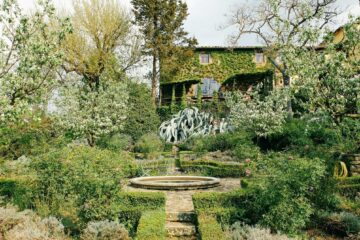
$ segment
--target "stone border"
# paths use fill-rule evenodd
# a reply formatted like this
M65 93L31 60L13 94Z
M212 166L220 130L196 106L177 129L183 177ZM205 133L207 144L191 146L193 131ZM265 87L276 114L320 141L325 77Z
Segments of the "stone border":
M190 176L157 176L153 177L141 177L130 179L130 183L133 187L149 189L168 190L184 190L203 189L215 187L220 185L220 179L212 177ZM162 182L164 181L171 181L169 182ZM181 181L177 183L176 181ZM180 182L182 181L187 181L185 182Z

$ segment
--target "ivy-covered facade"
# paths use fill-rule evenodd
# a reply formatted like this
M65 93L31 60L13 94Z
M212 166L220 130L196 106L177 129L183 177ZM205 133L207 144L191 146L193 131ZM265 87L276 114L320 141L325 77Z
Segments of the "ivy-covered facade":
M221 98L224 91L235 90L247 91L253 86L261 82L266 89L272 88L273 82L274 68L267 60L266 56L264 55L262 47L239 47L231 49L224 47L197 47L192 57L182 65L176 73L170 76L160 73L160 98L162 104L168 104L175 98L177 102L184 101L184 91L186 94L186 100L195 102L197 98L210 99L217 95ZM201 93L197 91L201 89Z

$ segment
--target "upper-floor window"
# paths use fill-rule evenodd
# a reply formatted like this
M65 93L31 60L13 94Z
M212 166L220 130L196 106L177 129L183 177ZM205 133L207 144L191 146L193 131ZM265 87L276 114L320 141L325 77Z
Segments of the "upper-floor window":
M200 54L200 63L203 64L209 64L210 62L210 54Z
M257 64L261 64L265 63L265 58L263 53L255 53L255 61Z

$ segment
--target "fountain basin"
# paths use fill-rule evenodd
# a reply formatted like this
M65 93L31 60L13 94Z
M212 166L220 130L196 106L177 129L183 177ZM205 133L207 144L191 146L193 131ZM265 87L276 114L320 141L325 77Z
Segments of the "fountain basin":
M183 190L204 189L219 186L220 182L220 179L211 177L193 176L156 176L152 177L141 177L130 179L130 184L134 187L147 189L168 190Z

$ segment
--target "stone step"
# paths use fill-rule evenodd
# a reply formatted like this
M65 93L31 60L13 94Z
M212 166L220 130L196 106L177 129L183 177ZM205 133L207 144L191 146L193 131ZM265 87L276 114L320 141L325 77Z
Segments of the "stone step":
M190 222L194 223L196 219L196 216L194 211L176 211L172 212L167 212L166 215L166 220L170 222Z
M196 229L194 224L186 222L167 222L165 227L167 232L167 237L195 237L196 235Z

